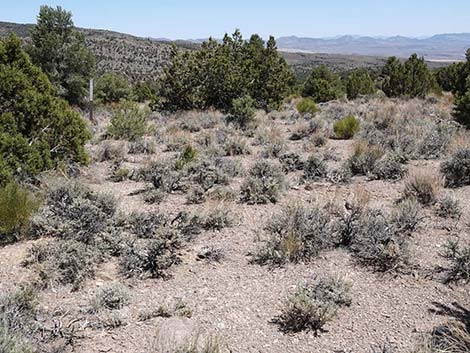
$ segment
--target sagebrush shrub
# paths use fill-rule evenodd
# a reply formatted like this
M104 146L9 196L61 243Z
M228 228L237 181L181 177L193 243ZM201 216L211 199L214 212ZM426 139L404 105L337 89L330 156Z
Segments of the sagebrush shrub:
M112 283L112 284L101 286L96 292L94 296L91 301L91 307L94 312L98 312L102 308L110 310L120 309L129 303L130 296L126 287L118 283Z
M435 212L438 216L445 218L449 218L458 219L462 214L462 210L459 201L449 196L445 196L438 200L437 205Z
M168 268L181 261L176 252L180 246L180 238L176 236L176 232L166 232L162 230L159 235L149 239L142 239L138 241L125 244L125 246L119 260L120 269L123 274L129 277L152 278L166 277Z
M4 188L0 187L0 244L11 239L12 237L17 238L22 235L21 232L27 226L32 215L39 208L39 200L31 193L14 182L7 184Z
M449 240L445 247L445 251L442 255L450 261L451 265L448 271L447 278L447 282L459 281L463 281L467 283L470 281L470 246L461 246L457 241Z
M440 170L444 177L446 187L458 187L466 185L470 185L470 149L461 149L457 151L447 160L441 163Z
M33 286L21 286L16 289L1 293L0 298L0 351L7 353L32 353L37 351L33 349L32 342L33 335L38 328L34 320L37 314L37 295Z
M304 165L303 171L304 169L303 179L310 181L315 181L326 177L328 172L326 164L324 160L312 154L307 160Z
M36 236L52 236L64 239L71 239L88 244L93 244L98 234L104 230L110 220L114 215L116 211L116 201L112 196L104 194L96 194L84 186L74 183L67 183L63 183L52 187L47 194L44 207L41 210L32 220L32 234Z
M352 115L348 116L336 121L333 125L333 128L336 138L341 139L349 139L353 137L359 131L360 127L360 123L358 119Z
M78 289L87 278L91 278L95 275L96 264L101 260L96 248L74 240L59 240L61 239L35 245L29 250L28 255L24 262L25 266L34 268L44 286L53 286L56 284L60 284L64 285L71 284L73 289Z
M409 234L401 231L397 231L397 228L391 219L378 210L367 210L362 216L358 232L356 234L351 246L353 253L359 260L363 264L374 268L379 271L388 271L396 269L406 264L409 254L408 241Z
M248 175L241 187L241 200L249 204L257 204L274 203L278 201L281 192L284 188L284 175L279 167L266 161L262 160L263 161L257 161L253 167L249 170Z
M306 207L295 205L289 206L273 217L266 227L266 229L270 236L261 246L253 261L260 264L281 265L287 262L293 262L308 261L314 258L323 250L329 248L332 244L332 239L329 228L330 216L317 206Z
M287 173L292 172L298 170L302 170L304 167L304 162L299 154L294 152L289 152L291 153L285 153L279 156L279 160L281 164L283 171Z
M407 170L400 162L397 157L388 155L377 161L374 166L369 175L374 179L381 180L397 180L401 179L405 175Z
M149 108L141 108L137 103L130 101L122 101L114 108L108 129L108 134L114 138L119 139L126 139L130 141L136 141L148 132L147 129L147 123L150 113Z
M348 165L353 175L367 175L374 169L375 165L380 158L384 155L384 151L379 146L373 145L363 142L359 142L354 145L354 149L352 154L347 161L347 165Z
M285 303L281 315L274 320L280 325L282 332L299 332L305 330L311 330L316 334L323 329L324 325L335 317L339 308L344 306L348 306L352 303L351 292L351 284L344 281L340 277L326 276L313 283L310 283L299 286L297 290Z

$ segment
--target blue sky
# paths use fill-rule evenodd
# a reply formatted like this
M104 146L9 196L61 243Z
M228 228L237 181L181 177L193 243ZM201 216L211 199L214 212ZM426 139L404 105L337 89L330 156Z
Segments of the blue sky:
M348 34L389 36L393 35L422 36L443 33L470 32L470 0L335 0L258 0L234 0L230 1L202 0L61 0L0 0L0 20L5 21L25 23L34 23L40 5L45 4L54 6L59 5L73 12L75 25L83 27L101 28L119 31L147 37L164 37L173 39L184 38L205 38L209 36L220 37L226 32L232 32L236 28L240 28L245 37L255 32L265 37L271 34L277 37L287 35L318 37Z

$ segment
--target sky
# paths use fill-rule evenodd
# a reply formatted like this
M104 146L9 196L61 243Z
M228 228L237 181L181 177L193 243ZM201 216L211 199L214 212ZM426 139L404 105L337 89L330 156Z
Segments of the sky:
M236 27L247 37L256 32L266 39L270 34L276 37L292 35L310 37L326 37L346 34L380 36L429 36L434 34L470 32L470 0L310 0L257 0L233 0L229 1L203 0L66 0L59 1L46 0L0 0L0 21L24 23L35 23L40 5L60 6L72 12L75 25L80 27L108 29L145 37L177 39L197 39L211 36L219 38L225 33L232 33Z

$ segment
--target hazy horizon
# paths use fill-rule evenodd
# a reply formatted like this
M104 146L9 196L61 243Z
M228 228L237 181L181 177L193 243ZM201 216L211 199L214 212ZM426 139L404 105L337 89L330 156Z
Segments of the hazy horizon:
M65 0L61 1L42 1L32 0L11 2L2 5L1 21L21 23L35 23L40 5L60 6L72 12L75 25L81 27L111 30L143 37L178 39L201 39L211 37L222 37L224 33L232 33L235 28L239 28L245 37L256 32L265 38L271 35L278 37L288 36L307 37L336 37L344 35L379 37L403 36L417 38L423 38L444 33L470 33L468 25L470 18L470 1L454 0L446 2L417 0L412 3L402 0L392 3L382 0L360 0L353 3L343 0L326 2L292 0L288 3L262 0L255 3L244 0L239 0L237 6L209 0L194 2L186 0L175 1L165 0L156 1L146 0L130 2L123 0L114 1L106 0L98 2Z

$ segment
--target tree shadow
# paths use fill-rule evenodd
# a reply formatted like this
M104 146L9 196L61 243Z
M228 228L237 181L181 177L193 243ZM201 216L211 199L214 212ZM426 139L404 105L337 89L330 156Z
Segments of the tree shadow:
M453 302L449 305L436 302L432 302L434 308L429 309L430 312L439 315L448 316L453 318L465 325L467 331L470 331L470 310L465 308L457 302Z

